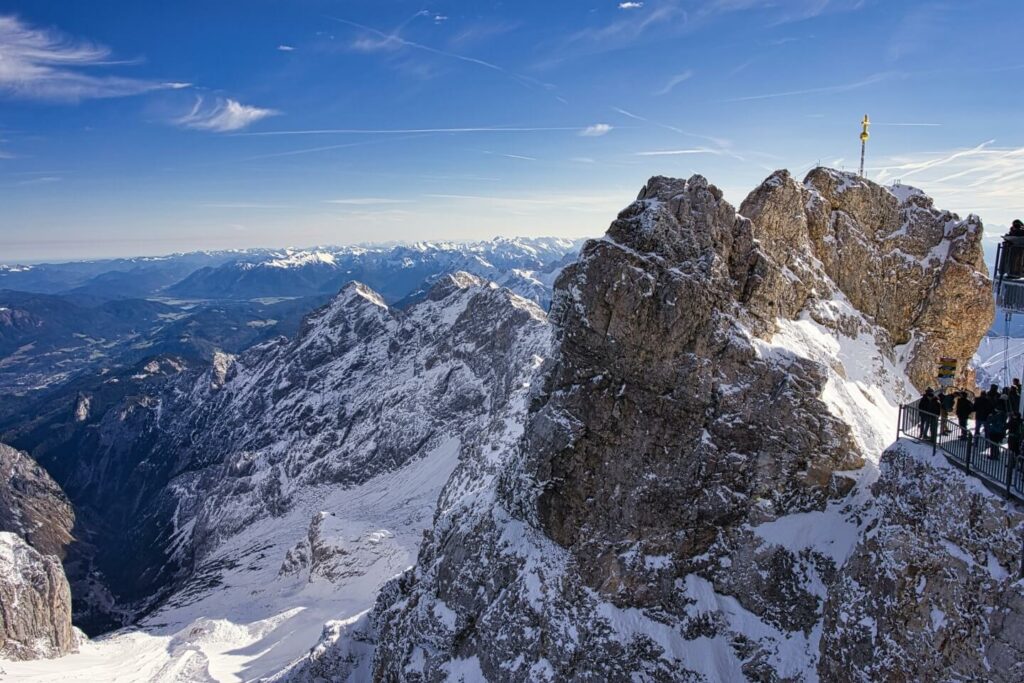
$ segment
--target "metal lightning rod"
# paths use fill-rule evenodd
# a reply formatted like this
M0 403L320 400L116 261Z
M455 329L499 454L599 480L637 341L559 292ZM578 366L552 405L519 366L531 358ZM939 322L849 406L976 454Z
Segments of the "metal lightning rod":
M860 135L861 145L860 171L859 173L860 177L864 177L864 170L865 158L866 144L869 138L869 130L870 121L868 115L865 113L862 123L862 131Z

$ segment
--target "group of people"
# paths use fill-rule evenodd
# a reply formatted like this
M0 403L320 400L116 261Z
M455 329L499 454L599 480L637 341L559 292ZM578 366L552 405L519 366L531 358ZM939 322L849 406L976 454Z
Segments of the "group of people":
M942 435L950 434L949 417L955 415L961 433L959 439L972 439L970 421L973 415L973 437L977 439L983 435L989 442L989 458L998 458L1000 445L1006 440L1008 450L1015 456L1020 456L1024 424L1020 411L1022 390L1020 379L1015 378L1010 386L1001 389L994 383L987 392L979 392L976 397L970 391L940 389L938 393L928 387L917 406L920 412L920 438L933 441L938 437L940 424Z

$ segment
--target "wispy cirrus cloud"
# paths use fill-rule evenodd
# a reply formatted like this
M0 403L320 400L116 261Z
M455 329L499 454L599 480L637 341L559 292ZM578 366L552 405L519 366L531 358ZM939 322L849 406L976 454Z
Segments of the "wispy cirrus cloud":
M1004 224L1015 218L1020 210L1020 197L1024 195L1024 147L997 147L993 139L971 147L886 157L867 169L869 177L883 183L901 181L919 187L935 198L938 204L955 210L962 214L972 212L981 214L987 221Z
M668 94L677 86L693 77L694 72L690 69L675 75L670 78L665 85L654 93L656 96L660 96Z
M644 6L644 2L630 1L620 2L617 7L622 10L628 10L639 9Z
M883 72L870 75L858 81L812 88L783 91L730 98L720 101L726 103L744 102L816 94L832 94L853 91L892 79L902 75L896 72Z
M579 126L537 126L533 127L497 126L482 126L478 127L448 127L426 128L388 129L322 129L267 131L239 134L245 136L280 136L303 135L340 135L344 134L389 135L448 133L517 133L579 131Z
M787 0L783 3L776 0L710 0L703 3L697 13L698 17L747 11L762 11L766 13L770 25L786 24L810 19L829 14L859 10L866 5L866 0Z
M393 51L408 49L419 51L424 53L481 67L503 75L526 87L548 91L554 90L554 86L514 72L495 63L467 55L438 48L404 38L401 33L417 18L433 16L429 11L424 10L417 12L389 33L364 24L337 17L328 17L334 21L363 32L350 44L353 49L364 52Z
M353 198L344 198L324 200L324 203L337 205L358 206L390 205L397 204L406 204L411 203L411 200L406 199L375 197L355 197Z
M652 120L633 112L617 107L612 106L612 110L628 118L639 121L692 138L705 140L724 150L730 149L733 143L729 140L724 138L694 133L672 125Z
M0 15L0 93L19 98L72 102L87 99L126 97L159 90L188 88L190 84L123 77L95 72L100 68L133 63L113 60L110 48L91 41L72 38L56 30L33 27L15 16Z
M675 149L665 150L660 150L637 152L636 156L652 157L655 156L674 156L704 154L709 154L719 156L725 153L720 150L704 147L698 147L696 148Z
M196 101L190 112L173 120L174 124L183 127L214 132L230 132L240 130L260 120L280 114L276 110L243 104L235 100L219 98L211 105L207 105L203 97L197 97Z

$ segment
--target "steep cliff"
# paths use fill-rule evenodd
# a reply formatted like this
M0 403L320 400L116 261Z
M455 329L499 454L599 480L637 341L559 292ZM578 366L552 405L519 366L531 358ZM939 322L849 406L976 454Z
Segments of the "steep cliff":
M0 657L17 660L58 657L77 650L80 636L71 623L71 593L59 559L52 555L44 555L30 546L19 535L0 531Z
M511 444L498 439L467 451L444 492L415 567L384 588L374 610L363 619L331 625L311 655L280 676L284 679L471 680L847 680L838 672L850 662L867 673L875 663L821 656L845 607L855 601L855 569L879 519L892 468L879 468L879 456L892 438L897 403L928 382L936 354L967 361L991 318L991 300L981 255L981 222L936 211L922 194L895 192L847 174L818 168L801 185L784 172L773 174L736 212L705 179L652 178L601 240L589 242L557 281L550 316L558 331L555 351L537 379L520 439ZM892 647L913 659L923 640L912 635ZM910 537L922 531L907 520L899 529ZM882 612L887 606L871 603L861 610Z
M64 558L66 546L71 542L75 518L73 508L64 493L43 468L25 453L0 443L0 531L11 532L21 537L31 546L44 555L56 555L60 559Z
M50 476L25 453L0 444L0 657L12 659L29 659L59 657L77 649L80 635L72 625L71 594L61 561L71 540L75 517L70 503Z

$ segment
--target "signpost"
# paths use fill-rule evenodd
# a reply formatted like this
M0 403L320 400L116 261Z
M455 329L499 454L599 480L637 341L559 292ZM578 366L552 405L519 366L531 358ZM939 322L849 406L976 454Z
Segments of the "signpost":
M938 382L941 387L950 387L954 385L958 364L957 359L944 357L939 359L938 370Z

